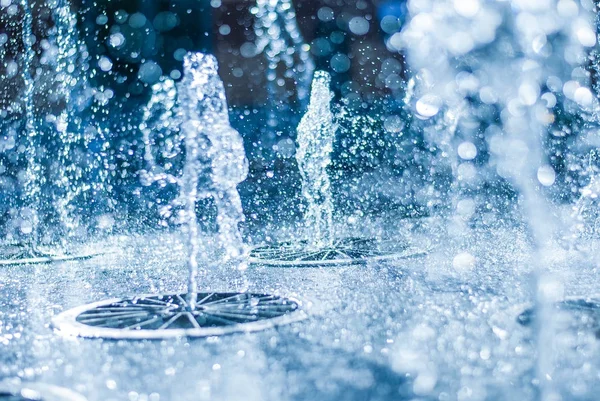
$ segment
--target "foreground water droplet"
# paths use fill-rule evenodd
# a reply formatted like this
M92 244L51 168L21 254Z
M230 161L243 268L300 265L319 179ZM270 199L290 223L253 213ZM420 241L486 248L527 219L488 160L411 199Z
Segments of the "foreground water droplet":
M545 165L540 167L539 167L537 171L537 176L538 180L541 184L545 186L549 186L553 185L556 179L556 174L554 169L549 165Z
M433 95L425 95L418 100L416 104L416 109L417 113L422 116L428 118L435 116L439 112L440 108L440 99Z
M465 273L469 272L475 268L476 264L476 258L468 252L463 252L458 254L453 258L452 265L455 270L460 273Z

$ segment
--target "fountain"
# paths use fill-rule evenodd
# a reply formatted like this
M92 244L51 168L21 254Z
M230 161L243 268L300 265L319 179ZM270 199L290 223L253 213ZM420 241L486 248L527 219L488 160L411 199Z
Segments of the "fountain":
M254 248L250 255L250 261L258 264L276 266L316 266L352 264L378 260L403 258L423 254L424 251L411 246L404 239L383 239L352 237L335 238L334 215L331 185L327 170L331 162L336 126L331 108L333 94L330 89L330 75L324 71L316 71L313 80L309 106L298 127L296 159L302 176L302 193L308 206L304 215L304 228L310 240L265 245Z
M146 107L140 129L143 133L145 148L144 158L149 167L142 175L146 185L156 182L176 184L179 189L179 196L174 206L182 206L186 230L188 278L187 294L144 295L123 299L110 299L72 309L62 313L53 319L53 326L63 334L90 337L129 339L146 339L187 336L200 337L220 335L241 331L245 332L261 330L303 319L306 315L300 308L301 302L295 299L265 294L237 292L198 292L198 281L207 277L214 265L198 226L196 207L198 200L210 196L217 208L218 245L208 239L208 244L221 249L222 262L244 258L246 253L238 225L244 218L236 185L245 179L247 172L247 162L241 137L229 124L228 111L223 84L218 75L217 62L214 56L198 53L188 53L184 59L184 75L179 85L167 79L155 85L153 95ZM183 150L186 157L178 173L170 161L167 166L159 167L152 148L155 143L151 136L155 133L170 145L171 149ZM153 132L153 128L163 128Z
M89 186L82 182L83 174L82 167L75 164L74 157L74 145L79 144L85 148L83 129L80 125L73 123L72 119L78 119L78 110L73 97L78 96L85 96L86 84L85 76L79 73L78 64L80 43L77 39L76 20L67 0L58 0L53 6L53 16L57 32L55 40L58 47L56 60L57 96L65 105L59 116L49 116L55 118L56 136L45 146L54 146L51 151L57 151L58 172L56 177L48 173L48 166L40 160L39 150L43 142L41 129L39 127L40 116L36 115L34 93L35 79L32 74L32 67L35 58L32 14L28 1L22 0L20 5L24 14L22 30L22 41L25 49L22 63L23 95L26 144L25 148L26 168L23 185L21 214L16 243L12 241L2 245L0 253L0 265L45 263L86 259L102 254L98 252L74 248L67 243L76 236L75 230L79 225L74 214L74 200ZM59 240L41 241L39 232L41 224L49 224L47 216L40 216L40 211L47 208L42 203L43 188L49 182L59 188L53 195L54 208L58 214L63 230L59 233L52 233Z
M23 186L23 207L21 211L22 217L19 228L20 234L24 237L23 241L17 244L7 244L3 253L8 255L7 261L26 259L33 259L46 256L43 251L38 251L37 227L39 223L37 212L39 208L39 198L41 175L36 152L39 147L33 99L34 81L32 74L32 65L35 55L32 42L33 36L32 26L33 22L31 9L27 0L22 0L20 4L23 13L22 40L24 49L21 75L24 87L23 96L25 128L23 133L27 140L25 160L27 164Z
M214 50L235 80L221 82L216 57L190 50L198 47L184 17L196 18L199 9L172 1L166 9L149 3L87 2L85 34L98 43L89 60L77 39L73 15L65 1L0 0L0 75L4 90L0 99L0 220L22 245L15 253L22 265L0 267L0 381L0 399L15 400L197 400L428 400L466 401L479 400L570 401L595 400L600 389L600 272L598 268L599 122L596 2L584 1L383 0L375 2L305 2L297 7L307 31L315 27L314 54L337 72L335 61L347 56L352 68L340 75L335 94L327 71L313 71L289 1L259 0L251 12L242 2L210 1L211 15L224 15L217 29L231 51ZM88 157L96 152L101 141L104 171L117 204L112 218L123 222L109 240L127 250L115 258L99 258L83 263L23 265L23 258L46 258L46 243L65 248L84 231L87 217L100 219L87 193L97 166L85 167L70 155L89 145ZM259 83L263 72L236 68L250 53L253 22L258 46L268 59L268 116L240 77ZM91 94L99 95L87 78L106 84L102 91L132 113L106 113L106 140L91 139L97 116L84 110ZM285 135L297 124L296 148L287 138L274 165L261 164L260 153L272 150L271 135ZM246 90L238 104L229 110L224 90ZM184 65L167 73L135 75L143 67L152 72L181 61ZM276 213L287 208L303 214L291 222ZM419 214L416 218L402 207L407 199ZM297 161L300 181L286 168ZM247 160L244 146L252 148L258 159ZM273 215L277 226L259 225ZM304 115L282 115L302 107ZM292 95L291 81L298 82L298 95ZM107 340L77 340L68 335ZM63 21L45 30L51 19Z

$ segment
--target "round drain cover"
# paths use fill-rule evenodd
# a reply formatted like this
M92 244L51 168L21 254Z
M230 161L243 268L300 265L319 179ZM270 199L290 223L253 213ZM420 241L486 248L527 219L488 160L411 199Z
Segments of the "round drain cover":
M90 258L104 254L103 252L86 251L71 253L57 252L57 250L49 247L38 247L33 249L29 247L19 244L5 244L0 247L0 266L34 264L43 264L55 262L63 262L90 259Z
M570 298L555 304L556 312L561 313L560 320L562 327L570 329L591 331L595 332L597 337L600 337L600 300L581 298ZM517 322L526 327L530 326L535 322L536 316L536 312L535 308L528 308L517 317Z
M118 339L158 339L183 336L196 337L217 336L237 332L249 332L267 329L280 325L295 322L306 318L306 313L301 310L301 302L295 299L263 294L241 293L198 293L196 309L191 309L186 299L187 294L153 295L138 296L131 298L106 300L78 307L59 314L52 321L54 328L63 334L87 337L96 337Z
M87 401L85 397L68 389L51 385L39 383L26 383L15 381L4 381L0 383L0 401Z
M347 265L365 263L369 261L396 259L424 255L426 250L413 247L402 241L396 240L382 240L371 238L348 237L335 240L332 245L317 248L312 246L306 241L276 243L276 244L255 247L250 253L249 262L268 266L291 267L314 267L332 265Z

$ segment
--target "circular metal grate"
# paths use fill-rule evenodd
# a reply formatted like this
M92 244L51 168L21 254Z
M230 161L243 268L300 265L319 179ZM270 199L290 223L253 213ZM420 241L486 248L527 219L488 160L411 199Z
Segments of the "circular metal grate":
M67 335L75 335L85 337L97 337L117 339L158 339L183 336L196 337L217 336L237 332L248 332L262 330L304 319L307 315L301 308L301 302L295 299L263 294L241 293L198 293L197 298L197 305L193 310L187 301L187 294L157 295L147 295L124 299L114 299L97 302L72 309L62 313L53 319L53 326L60 332Z
M600 300L594 299L574 298L570 298L555 304L554 306L558 312L565 312L561 321L563 327L579 331L584 330L594 332L596 337L600 338ZM529 308L517 316L517 322L522 325L528 327L534 323L536 318L536 310L533 308Z
M34 264L42 264L56 262L62 262L89 259L103 254L103 252L93 252L63 253L49 247L32 247L21 244L5 244L0 247L0 266Z
M6 381L0 383L0 401L87 401L85 397L68 389L51 385L39 383L17 383Z
M291 267L312 267L332 265L344 265L365 263L371 261L404 258L426 254L426 250L413 247L404 242L397 240L382 240L371 238L348 237L335 240L332 245L320 247L313 247L306 241L276 243L276 244L255 247L250 253L249 262L268 266Z

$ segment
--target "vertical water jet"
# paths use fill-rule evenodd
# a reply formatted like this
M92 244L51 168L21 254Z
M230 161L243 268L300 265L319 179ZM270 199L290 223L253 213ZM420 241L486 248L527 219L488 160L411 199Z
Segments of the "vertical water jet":
M33 46L36 41L33 32L33 18L31 5L25 0L18 2L23 12L21 31L23 54L21 75L23 83L24 134L25 142L21 152L24 156L25 172L21 177L22 189L19 200L20 214L18 224L17 244L3 244L1 264L45 263L64 260L85 259L98 254L80 250L78 255L67 253L67 237L74 237L74 230L79 225L74 213L73 202L76 196L89 187L89 183L84 182L83 171L75 154L74 148L76 144L85 148L87 144L79 115L80 107L77 99L85 96L87 85L85 74L87 68L79 69L80 44L77 38L76 20L67 0L58 0L50 4L55 25L49 32L51 42L57 45L56 58L45 61L56 65L53 77L56 84L55 90L48 90L61 104L62 109L57 116L50 114L41 117L42 107L36 109L35 98L46 76L34 78L33 69L36 58L36 52ZM52 122L54 132L47 137L41 122ZM59 215L59 228L50 217L53 212ZM46 194L51 191L47 186L52 186L51 202L46 202Z
M36 118L34 111L34 88L35 82L32 72L35 55L34 44L32 11L27 0L21 0L19 4L23 10L22 31L22 42L24 47L22 63L23 97L25 125L24 132L26 139L25 155L26 167L23 183L22 198L22 219L20 223L20 230L25 239L23 244L25 249L22 254L15 255L17 258L22 257L35 256L38 252L36 248L38 244L38 227L39 221L38 210L40 206L39 199L41 189L42 173L37 154L39 143Z
M304 214L304 222L305 228L311 230L310 239L311 245L319 247L333 244L333 204L331 190L331 183L327 169L331 163L331 154L337 126L334 121L334 116L331 110L331 102L333 98L333 94L330 89L331 78L328 72L322 71L316 71L314 77L312 86L309 106L297 129L297 147L296 158L302 179L302 194L307 204L307 208Z
M57 97L62 103L61 110L56 118L56 136L53 141L58 151L56 160L57 166L56 176L53 182L58 190L54 195L54 204L64 231L60 237L63 242L69 237L73 237L80 223L75 215L75 200L87 186L83 181L84 173L76 158L76 151L78 146L86 147L88 143L84 139L83 127L77 106L77 96L84 96L88 86L85 68L82 75L80 65L80 50L81 44L78 37L76 16L71 10L69 0L55 0L52 10L56 33L54 40L57 47L56 64Z
M324 71L316 71L312 83L310 99L307 111L302 118L297 130L297 145L296 158L302 179L302 194L306 204L303 222L303 230L306 240L275 243L256 247L251 251L249 260L253 263L272 266L302 267L364 263L369 260L378 260L400 258L424 253L424 250L412 247L403 239L387 239L363 237L334 236L334 208L330 177L327 170L331 163L331 156L337 128L337 123L331 108L331 103L334 96L330 88L331 79L330 74Z
M218 242L214 245L221 249L224 260L243 260L247 253L238 224L244 220L241 201L236 186L246 178L248 165L241 135L230 126L224 86L218 74L218 65L214 56L200 53L188 53L184 58L184 72L182 80L177 84L167 78L154 86L152 96L144 112L143 121L140 127L143 134L145 147L145 160L148 164L148 169L142 173L147 184L158 181L178 184L180 193L179 200L184 209L189 251L188 258L189 275L188 280L189 304L194 307L196 300L198 277L205 274L198 261L205 265L211 262L205 245L199 239L200 232L196 214L196 205L199 199L211 197L217 209ZM168 148L186 152L182 168L173 163L159 166L153 147L158 142L150 137L157 133L170 144Z
M244 218L239 195L236 186L247 176L248 166L241 136L230 126L224 86L218 75L217 61L214 56L200 53L188 53L184 58L184 76L178 84L166 78L153 87L153 95L144 110L140 127L145 148L144 158L148 168L141 172L144 186L155 182L178 185L180 198L174 206L183 206L184 220L187 230L187 264L188 268L187 293L131 297L119 300L109 300L87 305L64 312L53 319L53 326L63 333L88 337L101 337L119 339L141 339L189 336L198 337L221 335L239 331L250 332L303 319L307 316L299 309L301 302L273 295L232 292L220 293L199 293L199 281L204 278L208 266L214 264L206 246L218 245L223 249L223 260L244 258L246 253L238 225ZM217 208L218 242L208 241L201 237L196 212L197 200L211 196ZM184 152L182 163L172 163L172 159Z

